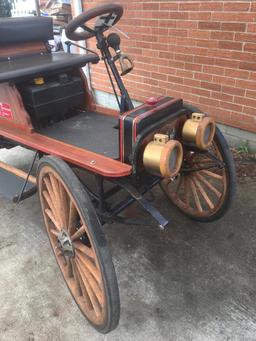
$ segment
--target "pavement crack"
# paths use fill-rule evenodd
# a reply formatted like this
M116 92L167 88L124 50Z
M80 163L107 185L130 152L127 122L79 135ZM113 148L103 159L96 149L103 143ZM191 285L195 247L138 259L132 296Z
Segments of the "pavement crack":
M7 242L3 241L4 242L0 242L0 250L3 249L7 248L15 244L16 243L9 241L11 242Z

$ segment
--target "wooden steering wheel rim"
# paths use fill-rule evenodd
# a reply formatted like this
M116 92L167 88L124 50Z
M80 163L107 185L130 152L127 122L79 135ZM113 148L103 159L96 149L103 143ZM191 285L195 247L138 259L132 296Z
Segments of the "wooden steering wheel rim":
M68 23L68 24L65 31L66 35L70 40L77 41L82 40L86 40L94 36L95 34L89 32L83 31L85 32L76 32L76 30L80 27L85 26L86 22L94 18L107 13L113 13L117 16L115 20L114 21L113 25L117 23L119 21L123 14L123 7L119 4L114 4L110 3L108 4L104 4L88 10L87 11L82 13ZM108 29L107 27L104 31Z

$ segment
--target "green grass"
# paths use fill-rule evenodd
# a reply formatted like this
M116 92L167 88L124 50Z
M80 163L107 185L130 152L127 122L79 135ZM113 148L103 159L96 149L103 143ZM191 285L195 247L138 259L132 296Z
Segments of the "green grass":
M249 148L248 141L245 141L243 142L236 148L238 153L241 154L250 154L250 150Z

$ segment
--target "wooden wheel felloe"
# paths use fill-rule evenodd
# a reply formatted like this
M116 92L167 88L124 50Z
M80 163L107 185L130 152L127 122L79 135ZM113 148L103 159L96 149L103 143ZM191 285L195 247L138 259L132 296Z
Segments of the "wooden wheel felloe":
M50 157L46 157L41 160L38 169L38 185L41 205L47 232L58 264L66 282L75 300L82 312L93 326L102 333L106 333L115 328L119 319L119 296L117 283L114 269L110 254L106 245L106 240L95 212L90 199L77 178L69 166L59 159Z
M228 148L225 139L217 128L214 140L208 150L210 154L187 150L184 154L183 169L175 179L164 179L161 183L161 187L172 203L180 209L184 213L193 219L201 221L211 221L220 218L225 212L229 206L235 191L235 171L232 156ZM218 160L223 164L220 166L216 160ZM195 171L185 171L193 168Z

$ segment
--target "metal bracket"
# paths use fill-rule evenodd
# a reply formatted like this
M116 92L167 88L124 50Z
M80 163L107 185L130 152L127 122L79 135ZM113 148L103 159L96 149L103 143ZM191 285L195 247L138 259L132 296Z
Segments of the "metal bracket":
M25 190L25 189L29 180L30 175L34 166L36 159L38 155L38 151L36 151L30 167L29 171L21 189L20 193L18 197L14 198L14 203L15 201L18 205L20 201L23 200L23 197L26 198L28 197L25 194L24 196ZM36 191L36 186L35 188L32 192L31 190L31 195L33 195Z
M137 201L157 222L159 227L162 231L169 222L155 207L136 190L136 188L123 178L121 179L112 179L112 182L124 189L131 195L133 199Z

